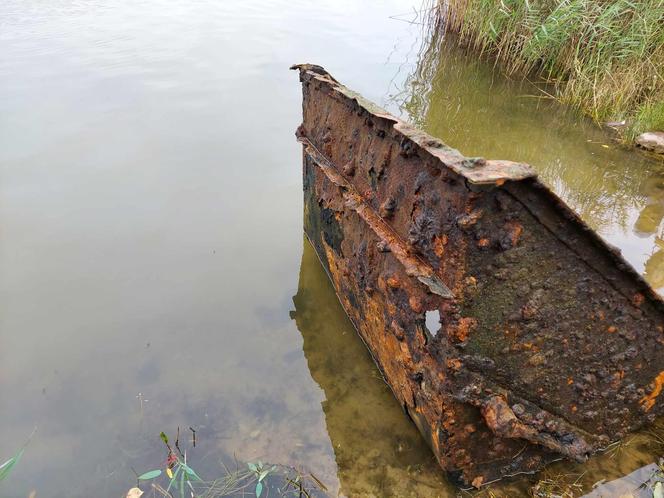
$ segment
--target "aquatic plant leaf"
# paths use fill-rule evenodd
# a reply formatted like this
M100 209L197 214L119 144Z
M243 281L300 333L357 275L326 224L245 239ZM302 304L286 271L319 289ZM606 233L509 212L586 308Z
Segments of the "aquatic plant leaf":
M11 469L15 463L15 459L16 458L12 457L1 465L0 466L0 480L4 479Z
M166 473L170 476L170 481L166 491L168 493L173 485L176 481L178 475L182 468L178 467L175 472L168 472L172 469L168 468Z
M187 465L182 463L181 466L188 475L199 481L203 481L202 480L192 468Z
M25 449L21 449L18 453L8 460L1 465L0 466L0 481L6 479L12 469L19 461Z
M256 464L252 463L253 462L248 462L247 464L250 470L252 470L254 472L258 472L258 470Z
M169 440L167 436L164 432L161 432L160 435L161 440L168 446L169 442Z
M149 471L143 474L138 477L138 480L150 480L160 476L162 472L161 470L157 469L155 470Z
M173 473L171 469L172 468L167 468L166 471L166 473L170 479L173 479Z
M261 481L269 474L270 470L265 470L261 472L260 473L258 477L259 482Z
M263 486L262 482L258 482L256 486L256 488L255 493L257 498L261 497Z
M140 498L140 496L145 493L144 492L138 488L134 487L129 490L126 495L126 498Z
M661 481L654 484L653 494L653 498L664 498L664 486Z

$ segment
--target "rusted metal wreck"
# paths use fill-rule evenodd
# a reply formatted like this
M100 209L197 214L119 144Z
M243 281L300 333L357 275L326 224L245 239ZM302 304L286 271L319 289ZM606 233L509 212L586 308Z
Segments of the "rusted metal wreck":
M523 164L466 157L423 132L394 117L337 82L322 67L298 64L303 90L303 123L296 133L303 146L304 228L333 284L341 302L397 398L428 441L442 467L457 481L478 486L499 478L535 470L560 456L580 461L663 414L664 403L664 303L626 261L587 226ZM435 328L425 326L431 313L439 315Z

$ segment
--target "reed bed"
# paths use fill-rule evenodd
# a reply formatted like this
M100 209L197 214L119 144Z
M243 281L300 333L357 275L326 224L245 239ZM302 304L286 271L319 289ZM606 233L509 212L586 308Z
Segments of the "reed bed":
M664 130L664 0L441 0L438 17L446 29L457 33L462 43L494 58L509 74L535 75L553 83L555 97L582 110L598 122L626 122L624 137L629 140L642 131Z

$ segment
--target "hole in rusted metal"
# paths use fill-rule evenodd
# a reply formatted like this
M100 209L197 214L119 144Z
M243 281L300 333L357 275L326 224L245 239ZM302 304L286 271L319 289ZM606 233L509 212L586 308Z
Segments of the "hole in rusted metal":
M437 309L435 310L427 311L425 314L425 324L428 331L434 338L438 332L440 328L440 313Z

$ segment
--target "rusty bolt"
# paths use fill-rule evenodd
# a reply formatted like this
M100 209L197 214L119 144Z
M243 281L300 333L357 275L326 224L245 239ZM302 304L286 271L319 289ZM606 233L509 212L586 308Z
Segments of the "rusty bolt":
M390 276L387 280L387 283L389 287L394 288L398 288L400 285L399 279L394 276Z

